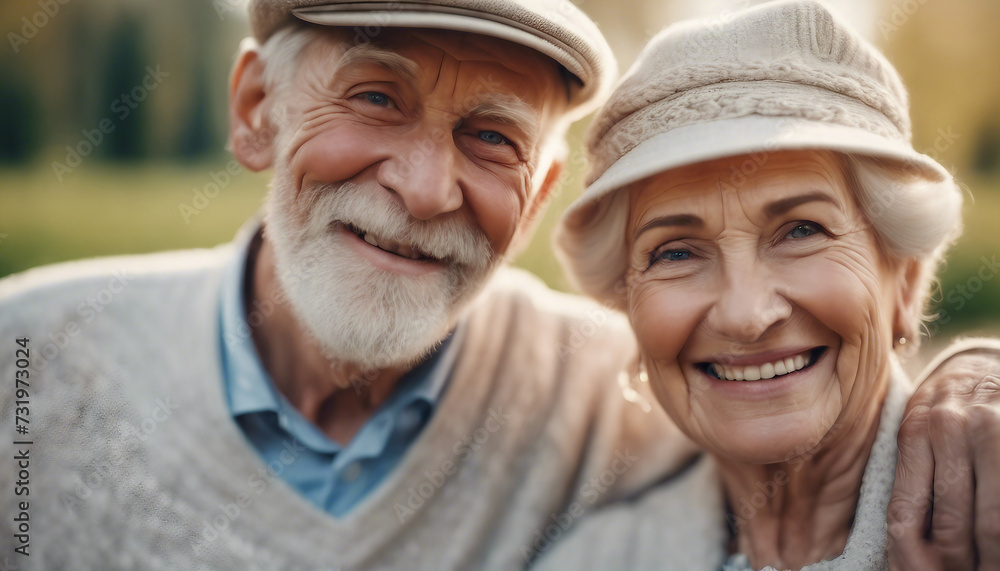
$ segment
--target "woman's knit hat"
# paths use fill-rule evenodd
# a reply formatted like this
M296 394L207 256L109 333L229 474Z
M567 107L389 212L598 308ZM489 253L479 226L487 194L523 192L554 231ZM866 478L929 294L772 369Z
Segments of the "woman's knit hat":
M724 157L798 149L824 149L882 158L905 164L914 174L937 182L950 179L950 174L934 160L912 149L907 94L897 72L880 52L814 0L789 0L768 3L714 20L695 20L671 26L652 39L595 118L585 141L590 165L585 191L564 214L554 235L561 259L577 286L600 300L621 299L621 288L590 275L584 266L594 240L621 241L623 236L585 236L607 212L611 197L622 188L665 170ZM601 262L622 265L626 258L622 255Z

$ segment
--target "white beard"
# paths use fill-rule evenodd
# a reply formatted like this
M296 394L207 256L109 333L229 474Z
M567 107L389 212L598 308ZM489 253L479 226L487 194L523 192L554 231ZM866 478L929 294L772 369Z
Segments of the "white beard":
M454 324L463 306L477 293L497 265L485 234L457 215L431 221L416 220L379 185L313 184L296 193L294 178L285 164L277 164L268 203L265 231L274 248L278 281L294 314L332 362L349 363L367 370L412 366L435 348ZM404 275L381 270L357 254L335 230L339 224L347 224L412 247L445 262L446 269L419 276Z

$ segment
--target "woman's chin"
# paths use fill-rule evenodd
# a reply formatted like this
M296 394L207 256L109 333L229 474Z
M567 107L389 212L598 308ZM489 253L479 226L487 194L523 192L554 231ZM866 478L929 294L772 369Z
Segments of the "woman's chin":
M833 423L822 423L810 410L755 420L735 421L726 422L725 426L713 429L712 434L704 439L702 445L712 454L745 464L770 464L791 462L798 458L808 457L815 453L815 448L828 432Z

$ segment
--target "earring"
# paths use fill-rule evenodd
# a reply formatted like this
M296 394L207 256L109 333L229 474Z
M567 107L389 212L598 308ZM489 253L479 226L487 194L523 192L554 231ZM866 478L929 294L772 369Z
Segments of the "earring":
M648 400L637 389L641 384L648 383L648 375L639 357L637 357L633 366L635 372L624 371L620 372L617 380L625 399L638 405L644 412L648 413L653 409Z
M911 357L915 354L917 347L904 336L900 336L894 340L893 349L897 351L899 356L903 358L907 358Z

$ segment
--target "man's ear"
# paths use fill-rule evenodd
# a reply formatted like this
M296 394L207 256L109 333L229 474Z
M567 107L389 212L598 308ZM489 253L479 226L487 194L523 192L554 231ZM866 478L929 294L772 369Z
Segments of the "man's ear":
M537 226L543 216L546 207L554 196L555 189L561 184L562 173L564 172L564 161L555 158L551 163L539 188L529 200L517 229L505 254L506 259L515 259L529 244Z
M244 46L239 54L230 80L229 99L229 145L236 159L249 170L256 172L269 168L273 163L276 129L270 118L270 98L263 78L264 66L256 46Z
M920 321L923 308L921 303L922 299L921 293L924 277L924 264L914 257L908 257L902 261L898 269L899 277L896 295L896 307L893 326L895 334L905 336L910 340L916 342L920 332L915 327Z
M548 204L554 196L554 191L561 183L562 175L564 171L564 161L560 159L555 159L552 162L538 191L529 203L525 213L525 222L528 224L529 228L533 228L541 218Z

